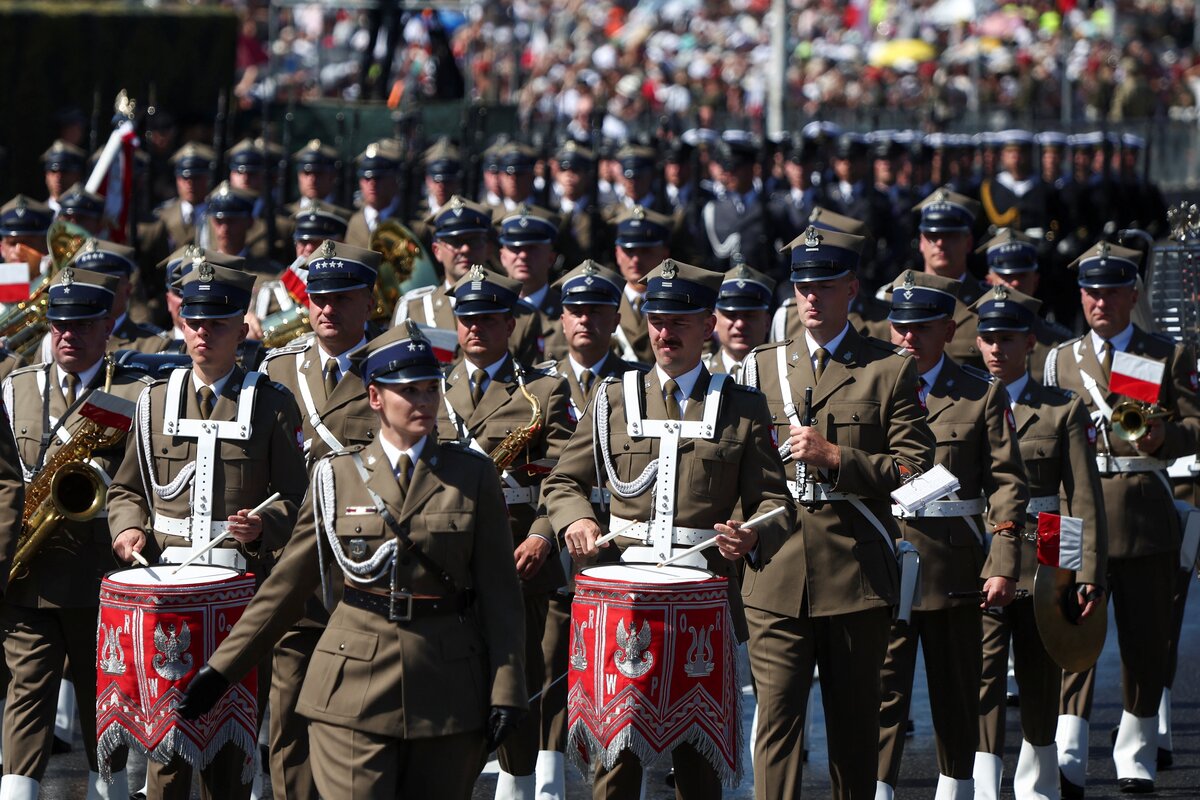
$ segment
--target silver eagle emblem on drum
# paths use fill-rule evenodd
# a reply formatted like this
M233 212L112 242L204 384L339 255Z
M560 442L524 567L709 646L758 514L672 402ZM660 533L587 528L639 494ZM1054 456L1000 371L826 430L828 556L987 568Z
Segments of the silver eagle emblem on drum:
M629 631L626 630L624 620L620 620L616 630L618 648L614 654L614 662L618 671L628 678L635 679L644 675L654 666L654 655L648 651L651 641L651 631L648 620L644 621L639 632L635 622L631 621Z
M113 675L123 675L126 670L126 665L119 639L120 630L118 626L99 624L97 640L103 632L103 645L98 645L99 667L103 673Z
M191 635L187 622L183 621L177 634L175 624L167 623L165 632L162 622L155 626L154 642L157 653L153 658L152 663L157 673L167 680L176 681L182 679L192 668L193 658L187 651L190 645Z

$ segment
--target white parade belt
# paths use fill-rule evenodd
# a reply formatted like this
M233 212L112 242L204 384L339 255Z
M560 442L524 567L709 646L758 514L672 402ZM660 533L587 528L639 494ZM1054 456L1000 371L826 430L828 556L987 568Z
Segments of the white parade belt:
M1167 469L1169 465L1167 461L1146 456L1127 457L1099 455L1095 459L1100 475L1111 474L1146 472L1154 472Z
M153 529L160 533L191 540L191 520L187 518L174 518L155 512L153 522ZM210 538L215 537L225 532L230 524L226 521L215 521L210 523Z
M636 539L646 542L650 541L649 522L636 522L610 514L609 532L620 532L620 536ZM687 547L708 540L717 534L713 528L706 528L702 529L679 526L672 526L672 546Z
M1059 498L1056 496L1048 496L1032 497L1029 502L1027 508L1027 513L1031 515L1042 513L1050 513L1054 514L1058 513L1059 507Z
M820 483L806 483L804 494L798 494L798 485L794 480L787 481L788 490L797 501L803 503L811 503L827 501L847 501L851 499L859 499L859 495L831 490L828 484Z
M938 517L971 517L983 513L986 507L985 500L981 497L965 500L950 500L930 502L917 512L906 512L900 505L892 505L892 516L899 519Z

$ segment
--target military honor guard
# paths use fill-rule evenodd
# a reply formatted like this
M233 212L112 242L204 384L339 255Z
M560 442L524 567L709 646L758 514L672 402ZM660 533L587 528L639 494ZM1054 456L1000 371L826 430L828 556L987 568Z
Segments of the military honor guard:
M958 299L952 318L955 324L955 339L946 346L945 353L959 364L981 368L982 360L975 343L976 320L969 307L982 295L986 287L967 270L967 261L974 243L973 230L979 211L979 204L970 198L944 188L939 188L912 209L920 212L919 233L919 249L923 262L924 272L954 280L960 284L957 291Z
M319 460L294 533L283 557L226 640L189 686L179 713L194 719L213 706L229 686L251 670L301 615L319 586L324 597L339 597L300 688L297 712L307 718L312 771L320 797L365 800L388 797L468 799L487 753L509 734L526 707L523 612L501 487L490 459L434 435L440 402L440 369L429 342L412 326L398 326L368 343L356 368L377 418L378 437L372 443L334 452Z
M766 275L741 263L724 274L715 307L715 342L705 358L706 368L713 373L726 373L738 381L744 363L753 349L766 342L771 318L770 310L775 281Z
M645 279L649 272L670 255L669 238L672 224L670 218L640 206L635 206L615 218L615 261L625 283L620 311L621 323L613 336L623 359L647 364L654 360L642 307L645 289Z
M491 250L492 214L490 208L455 195L429 222L433 229L432 254L442 273L442 284L411 290L405 294L397 305L394 318L394 325L410 319L423 326L452 331L456 329L451 289L467 273L472 265L489 263Z
M452 196L460 193L462 173L462 159L458 148L452 144L448 138L441 137L423 153L423 163L425 175L424 186L424 193L416 209L415 218L420 219L437 215L446 205Z
M594 391L594 414L585 414L565 453L543 488L551 525L563 537L571 557L579 564L591 563L603 548L618 548L625 563L660 561L658 554L716 537L714 547L686 556L685 564L711 571L729 580L734 628L739 641L745 639L745 621L737 595L738 572L769 568L792 528L789 511L757 528L745 528L733 518L737 507L747 519L788 505L784 473L774 448L766 402L758 392L735 385L727 376L709 374L701 360L705 342L711 335L721 274L668 259L646 276L646 311L656 362L648 374L628 373L622 381L610 377ZM678 798L720 798L722 783L714 766L692 744L681 744L671 750ZM637 797L643 776L642 762L632 749L625 749L610 767L597 766L592 796L612 798ZM661 439L652 435L631 435L627 422L696 421L712 419L713 435ZM613 542L597 546L603 527L592 501L596 487L611 492L609 527L626 531ZM604 453L600 464L602 487L597 487L596 453ZM665 524L670 540L656 542L659 526Z
M930 709L935 730L939 773L937 798L961 800L973 797L973 770L979 727L981 610L1005 606L1013 599L1020 566L1020 546L1029 494L1007 393L988 373L958 364L944 352L955 336L958 281L938 275L907 271L892 285L892 341L912 354L918 370L919 397L937 444L935 462L949 470L961 485L949 500L936 500L914 514L894 505L903 540L920 554L919 599L909 621L894 621L881 677L883 695L880 713L878 795L891 798L898 781L911 705L917 648L920 644L929 687ZM991 534L990 547L985 536L985 518Z
M0 207L0 257L7 263L26 263L30 265L30 279L34 278L49 264L47 234L54 217L53 211L45 204L19 194Z
M401 198L399 194L398 172L401 155L394 144L386 140L369 144L356 159L356 172L363 205L349 220L346 242L355 246L366 249L370 247L371 237L379 223L394 217L400 212Z
M885 342L861 336L848 321L848 309L859 288L855 273L865 242L864 238L811 226L788 246L796 307L803 327L797 338L756 348L742 368L742 380L764 392L793 497L798 503L795 530L759 570L745 573L743 594L750 634L749 652L758 698L758 719L755 746L755 793L759 798L795 798L801 790L804 754L801 740L814 668L832 679L820 682L829 746L831 795L838 798L872 797L875 793L880 711L880 671L887 649L889 627L900 590L895 541L900 535L891 514L889 493L932 466L934 443L918 401L916 363Z
M438 414L438 436L441 441L456 441L492 458L500 472L513 533L510 559L515 561L524 596L525 675L530 694L537 692L544 680L541 648L550 594L566 581L553 537L531 530L540 502L539 484L545 473L538 461L556 462L575 427L569 409L569 392L566 380L523 365L510 351L510 337L517 323L514 313L519 304L520 283L476 264L453 288L458 340L462 355L448 370ZM536 717L527 720L499 751L502 772L497 789L499 795L531 796L538 745L539 726Z
M104 198L88 190L80 183L75 183L60 196L57 217L79 226L95 237L105 238L102 234L106 233L103 223L104 211Z
M507 214L514 212L520 205L535 205L535 168L539 159L539 155L536 150L529 146L511 141L500 150L497 156L499 171L499 188L502 199L500 204L495 207L498 213Z
M169 252L188 244L196 243L199 232L203 230L206 223L205 217L206 201L211 186L213 166L217 155L206 145L190 142L177 150L170 160L175 176L176 198L169 201L156 210L160 228L158 235L165 239L165 251Z
M41 159L48 197L47 204L56 215L61 210L61 197L73 185L81 180L87 160L87 154L82 148L62 140L57 140L42 154Z
M975 251L985 253L988 267L987 282L993 286L1000 285L1029 296L1035 295L1039 289L1041 275L1039 269L1037 243L1026 235L1007 228L1000 230ZM1069 330L1038 315L1032 320L1031 331L1034 336L1034 345L1028 356L1029 373L1035 382L1041 383L1043 378L1043 367L1049 350L1072 337Z
M210 229L210 237L201 240L208 249L243 259L245 270L257 275L275 277L280 270L280 266L270 256L269 248L256 247L250 235L262 223L253 216L257 198L246 190L233 187L229 182L222 182L207 198L206 215Z
M996 133L995 141L1000 145L999 168L994 177L987 177L981 182L979 195L982 209L990 226L1012 228L1026 234L1038 243L1039 251L1049 256L1062 232L1063 216L1057 188L1051 183L1045 182L1033 167L1033 148L1035 137L1030 131L1012 129Z
M287 390L256 372L246 372L236 365L237 350L247 333L243 318L249 306L253 274L211 264L199 254L182 279L180 315L191 368L174 370L167 379L147 388L139 397L132 438L108 494L109 526L116 555L128 564L137 552L151 562L179 563L212 537L227 532L231 535L209 554L209 563L264 575L264 559L289 541L307 477L298 440L302 428L299 413ZM203 797L249 797L250 785L242 783L243 757L231 742L222 748L200 775ZM149 761L149 796L187 798L191 791L192 767L177 754L168 764ZM248 430L210 425L199 438L169 432L183 420L231 420L248 418ZM275 491L281 496L254 515L248 513ZM211 498L210 503L196 503L198 497ZM203 465L192 466L203 453Z
M253 199L250 215L251 222L245 236L245 257L265 261L271 260L275 254L275 244L272 240L265 216L268 199L267 192L274 191L274 186L269 184L269 175L273 168L272 159L277 164L282 157L282 153L277 146L260 139L245 138L225 152L225 161L229 171L228 184L234 190L243 192Z
M65 660L71 665L67 679L74 684L86 756L89 766L87 798L126 798L129 793L122 749L112 758L113 783L102 781L97 760L96 700L97 622L100 577L115 566L103 506L105 486L123 459L126 428L114 428L85 414L103 393L130 408L145 384L126 375L115 375L115 366L105 359L106 340L113 327L111 312L120 281L118 277L66 266L49 289L50 357L46 362L17 370L4 381L3 398L29 500L35 504L10 530L20 532L15 563L7 562L4 614L6 661L14 668L4 711L5 769L0 796L35 799L49 762ZM83 463L92 468L86 480L53 484ZM55 509L63 506L83 512L71 519ZM1 483L9 500L10 488Z
M769 270L774 264L773 232L774 222L770 215L771 209L761 183L755 179L754 168L758 153L758 144L744 131L727 131L723 137L720 150L725 187L700 211L703 241L691 244L706 256L706 263L724 271L741 262L752 263Z
M972 306L979 319L978 345L989 373L1005 388L1014 419L1029 486L1026 527L1033 530L1038 514L1049 513L1081 521L1080 557L1073 576L1081 619L1107 613L1103 601L1106 566L1107 524L1096 462L1095 430L1083 399L1069 391L1040 385L1027 368L1029 354L1034 350L1040 300L997 285ZM1052 636L1054 631L1039 632L1034 605L1034 576L1039 567L1035 537L1025 536L1020 543L1021 563L1017 590L1027 592L1007 606L982 615L983 649L979 744L974 766L975 796L978 800L1000 800L1005 742L1006 691L1010 649L1020 698L1021 744L1012 786L1016 798L1057 797L1059 781L1055 736L1062 670L1043 645L1043 636Z
M558 217L544 208L520 205L499 223L500 263L510 278L521 283L520 304L533 313L520 316L512 337L522 345L516 352L517 359L528 364L549 360L556 361L566 355L566 347L559 319L562 313L561 292L550 284L549 278L558 256L553 245L558 235Z
M1113 753L1119 787L1128 793L1153 791L1157 767L1158 709L1169 672L1169 643L1172 625L1172 595L1181 542L1181 528L1166 470L1169 459L1194 454L1200 444L1200 427L1195 357L1169 338L1148 333L1133 323L1139 252L1101 242L1074 261L1088 333L1052 349L1045 365L1045 383L1073 391L1081 397L1097 428L1098 465L1108 521L1107 589L1112 598L1122 661L1122 713ZM1085 673L1066 673L1057 736L1064 797L1082 797L1086 780L1088 729L1095 675L1094 668ZM1140 417L1143 423L1131 429L1125 424ZM1126 421L1126 410L1138 412Z
M298 404L303 426L303 452L310 467L328 453L370 445L378 436L379 417L369 406L367 389L359 371L362 362L351 357L367 343L366 326L373 304L372 293L381 256L377 253L327 239L305 262L308 273L308 316L314 332L268 353L261 368L271 380L287 388ZM309 600L304 617L279 639L273 654L270 710L270 771L274 795L301 800L316 800L306 721L296 713L298 693L329 615L316 596Z
M117 282L111 314L113 319L113 328L107 339L108 353L120 350L135 350L140 352L153 353L162 351L170 341L169 335L155 326L134 321L128 314L129 304L132 291L131 278L137 268L135 248L98 239L89 239L67 264L71 266L116 277Z

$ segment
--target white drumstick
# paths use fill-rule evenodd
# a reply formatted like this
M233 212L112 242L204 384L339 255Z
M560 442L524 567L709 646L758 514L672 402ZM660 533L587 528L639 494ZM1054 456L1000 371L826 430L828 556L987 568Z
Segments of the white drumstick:
M137 551L132 551L131 556L133 560L143 567L149 567L150 565L148 561Z
M713 537L684 550L657 564L658 568L674 563L711 546L716 543L717 534ZM754 527L783 513L787 510L787 506L780 506L753 519L741 525L739 529L745 529Z
M600 537L596 541L596 546L599 546L615 539L620 536L624 535L628 531L644 523L636 522L636 521L624 526L618 530L611 532Z
M194 563L203 556L216 547L232 534L228 529L212 539L205 547L194 553L186 560L173 570L171 574L176 574L182 569ZM257 515L268 506L280 498L281 496L280 492L275 492L268 498L248 512L247 516L253 516Z

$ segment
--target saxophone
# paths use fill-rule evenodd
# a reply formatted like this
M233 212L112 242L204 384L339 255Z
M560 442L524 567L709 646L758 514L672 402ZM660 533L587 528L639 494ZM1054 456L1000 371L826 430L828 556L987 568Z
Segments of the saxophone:
M26 574L30 563L49 536L53 534L64 520L80 522L90 521L105 507L107 488L102 472L87 462L94 452L117 445L127 433L116 428L110 433L105 426L85 418L66 445L59 449L28 486L22 516L22 528L17 542L9 577L12 581ZM114 360L106 356L106 374L105 391L110 388L116 365Z
M498 471L502 473L510 467L520 453L527 448L533 439L542 428L544 420L540 404L537 398L527 390L522 372L518 368L517 377L520 390L531 407L531 417L529 423L510 432L489 454Z

